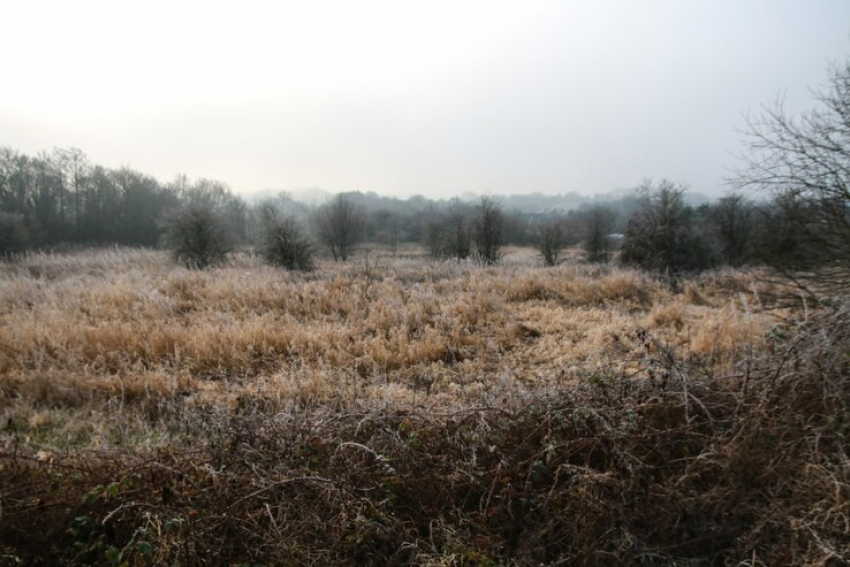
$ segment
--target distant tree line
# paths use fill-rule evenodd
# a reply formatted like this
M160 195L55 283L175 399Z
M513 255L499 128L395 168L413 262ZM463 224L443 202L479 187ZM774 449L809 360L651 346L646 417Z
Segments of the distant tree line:
M339 194L322 206L313 207L297 202L285 193L250 205L221 182L205 179L191 181L181 174L167 184L129 168L110 169L91 164L87 156L77 149L58 149L31 157L3 147L0 151L0 255L67 244L92 245L166 246L181 263L201 267L216 264L235 248L252 244L265 259L291 269L309 269L320 247L336 260L346 261L360 242L384 245L394 253L404 244L422 244L435 259L474 260L486 265L499 262L503 245L536 246L545 265L558 265L566 248L579 246L588 262L607 262L616 257L622 262L658 272L698 271L709 267L765 263L785 268L811 267L818 262L834 265L833 257L849 246L840 242L841 231L834 229L832 248L823 249L823 236L814 230L818 225L815 205L798 194L777 189L771 200L754 201L735 193L710 204L694 205L686 201L686 187L664 180L657 184L646 182L633 194L609 203L585 205L566 213L558 211L523 212L506 210L501 199L486 196L474 201L456 199L437 201L418 197L399 199L355 192Z
M190 184L184 176L179 176L171 183L163 184L152 177L129 168L110 169L92 164L86 155L78 149L57 149L31 157L8 148L0 148L0 234L10 234L9 226L14 227L13 239L2 241L0 253L53 246L60 244L158 246L164 231L162 221L166 214L189 202L203 200L221 212L230 230L238 240L248 238L248 208L243 200L233 195L223 183L202 179Z
M233 248L250 245L269 262L290 269L311 269L318 244L336 261L347 261L361 241L383 245L395 254L404 243L423 245L434 259L474 260L486 266L500 261L503 245L535 245L545 265L558 265L566 248L579 246L587 262L607 262L616 257L623 263L662 273L694 272L717 266L768 265L801 281L818 281L840 289L850 289L850 62L832 72L828 90L819 96L820 108L797 119L786 116L781 107L767 109L749 124L747 161L732 181L738 191L711 203L695 205L687 200L687 187L666 180L642 183L635 193L614 201L581 205L572 210L508 210L503 199L486 196L473 200L429 200L419 195L405 200L355 192L340 194L317 208L298 203L285 193L251 205L218 181L202 179L191 182L183 175L166 184L129 168L109 169L93 164L80 149L56 149L33 157L0 147L0 256L68 244L93 245L166 246L178 261L200 268L220 263ZM740 192L750 190L762 200L749 199Z
M183 174L166 183L128 167L113 169L94 164L82 150L57 148L32 157L9 148L0 148L0 255L69 245L92 246L119 245L152 247L185 248L175 256L183 259L193 248L190 236L199 234L176 230L181 220L188 225L190 219L220 222L220 228L209 232L219 244L208 260L197 260L202 265L232 249L265 241L272 212L289 227L296 226L337 260L346 261L357 242L383 244L395 253L402 244L426 244L436 257L465 259L472 256L488 264L498 260L498 249L504 244L527 245L534 244L536 225L560 213L507 211L497 199L486 197L477 201L432 200L417 196L407 199L382 197L372 193L349 192L318 208L295 201L285 192L252 205L232 192L224 183L207 179L191 181Z

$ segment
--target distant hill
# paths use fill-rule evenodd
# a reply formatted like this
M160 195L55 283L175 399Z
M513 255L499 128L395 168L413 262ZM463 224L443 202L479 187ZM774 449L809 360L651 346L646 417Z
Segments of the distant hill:
M298 188L290 190L266 189L246 196L246 200L253 203L263 201L272 198L276 198L283 194L293 201L311 206L321 205L332 197L335 193L316 187L311 188Z

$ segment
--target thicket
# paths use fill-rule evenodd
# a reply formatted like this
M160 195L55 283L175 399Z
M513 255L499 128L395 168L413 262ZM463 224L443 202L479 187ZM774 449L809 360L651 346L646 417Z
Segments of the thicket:
M474 204L466 203L456 198L451 200L447 209L441 213L432 210L428 217L424 242L432 258L463 260L473 257L482 265L493 265L498 263L501 258L501 249L505 243L506 227L506 216L499 200L490 196L483 196Z
M610 209L600 206L595 206L583 215L581 231L583 236L582 246L585 251L587 260L591 262L604 263L608 262L613 252L612 234L615 218Z
M449 258L457 260L464 260L470 257L473 251L473 230L474 214L472 206L457 199L452 199L446 211L442 215L431 213L427 229L426 243L431 256L435 258Z
M160 419L173 419L173 434L195 442L157 451L109 451L43 455L26 445L8 447L0 453L2 512L0 519L0 555L10 564L218 565L223 564L451 565L715 565L838 566L850 559L850 480L847 455L850 366L850 311L838 304L797 320L787 320L764 350L741 349L733 370L719 371L711 355L685 357L643 328L631 329L645 349L638 373L631 376L602 366L569 389L534 399L511 399L493 407L460 408L449 413L368 408L339 411L327 406L279 408L272 398L241 399L233 410L189 408L178 398L155 410Z
M546 266L553 267L560 263L563 250L565 248L567 239L565 223L560 219L555 219L540 224L536 231L535 242L535 246L543 262Z
M504 243L504 214L501 204L497 198L489 196L483 196L479 200L475 209L475 216L473 228L476 256L479 262L485 265L495 265L501 258L501 248Z
M260 254L267 263L290 270L308 271L314 269L314 250L312 242L295 219L291 217L283 217L272 208L268 207L264 210L257 249Z
M685 187L676 185L664 179L657 187L648 181L639 189L640 201L640 209L630 218L623 240L620 258L626 265L635 265L650 271L661 272L699 271L710 267L710 252L708 246L697 234L694 224L694 211L685 204L684 197Z
M164 222L163 244L170 252L175 260L191 268L202 269L221 264L225 259L232 246L232 235L228 232L225 220L212 203L206 200L195 200L187 203L172 213L166 216Z

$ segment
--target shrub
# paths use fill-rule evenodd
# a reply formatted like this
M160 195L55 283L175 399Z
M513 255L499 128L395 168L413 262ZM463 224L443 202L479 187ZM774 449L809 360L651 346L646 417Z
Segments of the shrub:
M297 270L308 271L313 269L313 246L311 242L295 219L290 217L281 218L276 212L270 209L265 209L262 214L261 226L257 250L264 260L270 264L290 270Z
M596 206L586 213L584 220L584 238L582 242L582 246L586 253L587 260L590 262L601 263L607 263L609 259L610 247L609 237L614 221L614 214L610 209L600 206Z
M659 272L669 272L698 271L709 267L709 252L707 246L698 239L694 232L692 224L692 210L685 205L683 197L686 187L664 180L655 188L649 181L639 188L640 197L640 208L633 215L628 224L622 246L621 260L626 264L635 265L647 270Z
M542 224L536 231L535 245L543 261L546 266L555 266L560 262L562 253L565 243L565 231L562 219L555 219Z
M501 258L501 248L503 241L504 215L501 204L497 199L489 196L482 196L476 208L475 231L476 254L480 264L491 265L498 263Z
M353 202L349 196L339 193L332 201L319 208L313 218L318 239L331 253L335 261L346 261L352 254L357 243L362 239L366 222L366 216L362 209Z
M203 269L223 262L230 249L230 238L225 221L212 205L206 201L201 200L189 202L165 219L164 228L163 243L170 251L175 260L191 268Z
M731 266L738 267L743 265L753 257L753 245L756 223L754 218L756 209L754 205L739 194L732 194L722 198L712 207L708 209L707 214L708 227L713 246L720 261Z
M470 211L459 200L455 199L450 206L449 210L443 221L442 249L442 255L448 257L454 258L458 260L463 260L469 257L471 253L471 230Z
M432 213L427 221L425 229L425 243L432 258L464 260L471 256L475 214L471 207L454 197L450 202L446 211Z
M133 564L156 565L218 564L329 565L579 565L597 567L612 565L735 565L818 566L845 565L850 549L847 500L848 379L846 353L850 344L846 306L813 316L769 351L740 354L748 372L723 373L707 358L687 358L642 328L634 330L641 354L633 375L604 365L565 390L531 400L505 399L499 405L446 413L426 409L360 408L353 412L315 406L268 412L270 399L245 399L231 412L178 410L191 446L177 450L93 450L61 456L33 447L8 449L1 455L4 516L0 528L3 555L21 565L95 564L98 559L135 554Z

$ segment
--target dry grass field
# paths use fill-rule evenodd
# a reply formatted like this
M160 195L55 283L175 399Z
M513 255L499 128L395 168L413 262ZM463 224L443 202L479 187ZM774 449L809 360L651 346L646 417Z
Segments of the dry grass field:
M762 346L777 317L756 311L761 300L754 277L726 272L685 284L680 294L637 271L573 264L554 269L536 268L530 251L519 250L507 256L504 266L484 269L475 265L379 256L346 265L329 263L307 275L285 273L245 255L225 268L198 272L173 265L162 252L126 250L31 256L18 265L5 265L0 280L0 367L3 401L2 423L15 423L18 431L50 448L168 443L167 424L144 418L161 405L179 399L181 407L235 406L248 400L265 400L280 408L314 405L454 409L561 390L604 369L629 377L639 372L645 350L636 333L641 328L682 352L710 356L713 364L733 364L742 349Z
M414 251L395 258L375 250L347 264L322 263L313 273L295 274L265 266L252 255L235 255L228 266L199 272L176 266L160 251L118 249L60 254L33 254L0 269L0 564L211 565L236 564L610 565L841 565L848 554L847 343L846 309L832 304L777 308L777 289L751 272L721 270L670 285L641 272L569 261L557 268L541 268L529 250L511 249L498 267L431 261Z

